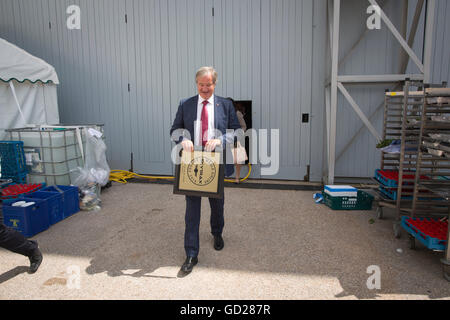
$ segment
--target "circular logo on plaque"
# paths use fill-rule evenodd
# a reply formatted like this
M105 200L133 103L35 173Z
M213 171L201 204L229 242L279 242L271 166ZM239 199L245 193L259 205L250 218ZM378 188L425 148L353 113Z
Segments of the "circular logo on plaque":
M194 184L198 186L205 186L211 183L214 179L216 175L216 168L213 161L211 159L202 157L198 157L191 160L187 167L187 174L190 181Z

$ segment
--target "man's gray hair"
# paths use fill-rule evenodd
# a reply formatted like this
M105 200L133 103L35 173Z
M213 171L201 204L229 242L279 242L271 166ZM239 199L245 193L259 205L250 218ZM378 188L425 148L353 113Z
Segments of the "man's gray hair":
M216 84L217 80L217 74L216 70L212 67L202 67L197 71L195 80L196 80L197 83L198 78L202 77L209 74L212 76L213 83Z

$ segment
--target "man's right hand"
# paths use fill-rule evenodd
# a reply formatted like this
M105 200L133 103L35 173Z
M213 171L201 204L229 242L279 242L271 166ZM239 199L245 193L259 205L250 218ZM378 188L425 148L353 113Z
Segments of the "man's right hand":
M187 140L183 140L181 143L182 146L184 151L189 152L193 152L194 150L194 146L192 141L185 139Z

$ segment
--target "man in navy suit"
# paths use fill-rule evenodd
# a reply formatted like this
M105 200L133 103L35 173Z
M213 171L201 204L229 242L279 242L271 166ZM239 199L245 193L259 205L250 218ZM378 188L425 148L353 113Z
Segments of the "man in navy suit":
M170 132L173 141L180 143L184 151L191 152L198 148L202 148L206 151L212 151L219 147L225 149L227 143L233 143L234 135L226 132L227 129L241 129L233 104L230 100L214 95L217 78L217 72L211 67L201 67L196 74L196 80L198 95L181 101ZM185 274L189 274L198 262L201 197L186 196L185 231L184 243L186 254L186 259L180 270ZM224 224L224 199L209 198L211 210L211 216L210 220L211 232L214 238L214 248L221 251L225 245L222 236Z

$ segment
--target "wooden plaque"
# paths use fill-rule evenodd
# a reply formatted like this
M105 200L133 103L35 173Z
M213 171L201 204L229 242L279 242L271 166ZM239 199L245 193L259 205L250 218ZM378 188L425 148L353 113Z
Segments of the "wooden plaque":
M221 163L221 158L223 157L223 153L219 152L210 152L202 151L186 152L182 151L181 156L181 163L176 165L175 172L174 194L180 194L194 196L216 198L223 199L224 189L224 167Z

